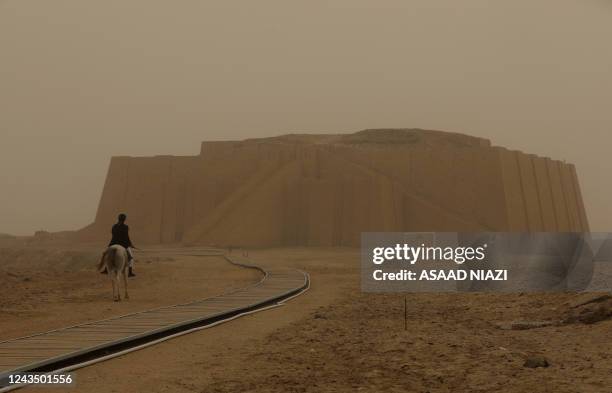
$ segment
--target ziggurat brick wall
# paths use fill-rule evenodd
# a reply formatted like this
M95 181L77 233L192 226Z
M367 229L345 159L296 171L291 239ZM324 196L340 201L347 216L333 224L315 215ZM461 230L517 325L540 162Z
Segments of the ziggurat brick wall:
M173 243L245 246L359 246L361 231L487 231L586 232L589 228L575 167L571 164L493 146L487 140L460 134L422 130L389 129L385 130L367 130L347 135L295 135L231 142L203 142L199 156L112 157L95 222L80 232L87 239L106 238L119 212L127 213L132 235L136 244Z

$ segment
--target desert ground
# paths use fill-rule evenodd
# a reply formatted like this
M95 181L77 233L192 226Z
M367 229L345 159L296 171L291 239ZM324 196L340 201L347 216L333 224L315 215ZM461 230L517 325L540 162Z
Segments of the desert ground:
M255 262L300 268L310 273L312 284L309 291L278 308L251 315L76 371L76 388L64 389L69 392L365 392L612 392L612 321L607 313L610 299L600 295L554 294L368 294L359 292L359 251L355 249L285 248L249 250L249 257ZM112 303L108 279L93 270L100 250L93 247L5 247L0 250L0 340L79 323L210 296L257 281L259 277L256 272L232 266L219 257L193 257L174 255L171 250L139 254L136 269L138 276L130 281L131 298L128 302ZM23 392L61 392L63 388L24 388ZM563 319L569 323L550 326L527 323ZM549 367L526 367L526 360L541 362L545 359ZM404 324L404 298L408 305L406 330Z

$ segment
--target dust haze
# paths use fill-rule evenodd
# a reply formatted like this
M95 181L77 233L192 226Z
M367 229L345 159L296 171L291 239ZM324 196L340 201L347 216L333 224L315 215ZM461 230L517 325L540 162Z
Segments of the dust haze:
M592 230L612 232L612 187L610 183L612 136L612 51L608 50L612 29L612 5L600 0L518 0L506 2L433 0L375 1L350 0L295 2L263 0L258 2L113 0L102 2L67 0L0 0L0 233L29 234L40 229L54 231L80 228L93 221L111 155L197 154L200 141L272 136L294 132L330 133L353 132L366 128L413 127L460 132L491 139L494 144L576 163Z

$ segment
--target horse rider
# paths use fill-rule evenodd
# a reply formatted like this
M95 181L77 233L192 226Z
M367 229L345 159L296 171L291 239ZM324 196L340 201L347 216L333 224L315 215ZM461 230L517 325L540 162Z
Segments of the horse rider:
M118 222L112 226L112 238L108 246L116 245L120 245L127 250L128 258L128 266L129 270L128 275L130 277L135 277L133 270L133 257L131 248L135 248L134 247L129 236L129 227L125 222L127 218L126 214L122 213L118 215Z

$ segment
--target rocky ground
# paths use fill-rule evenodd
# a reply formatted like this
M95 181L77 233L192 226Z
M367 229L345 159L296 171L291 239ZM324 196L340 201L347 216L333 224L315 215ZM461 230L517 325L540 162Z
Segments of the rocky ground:
M245 358L245 364L257 365L229 383L220 375L201 392L259 391L264 392L341 392L350 391L383 392L612 392L612 321L608 320L594 324L573 323L558 326L530 327L524 323L543 316L536 309L543 309L548 316L556 315L572 301L573 296L559 295L552 296L455 294L443 295L408 295L407 322L404 326L404 298L400 295L379 295L357 294L338 303L320 308L306 318L276 331L261 341ZM511 329L506 328L509 321L524 321Z

